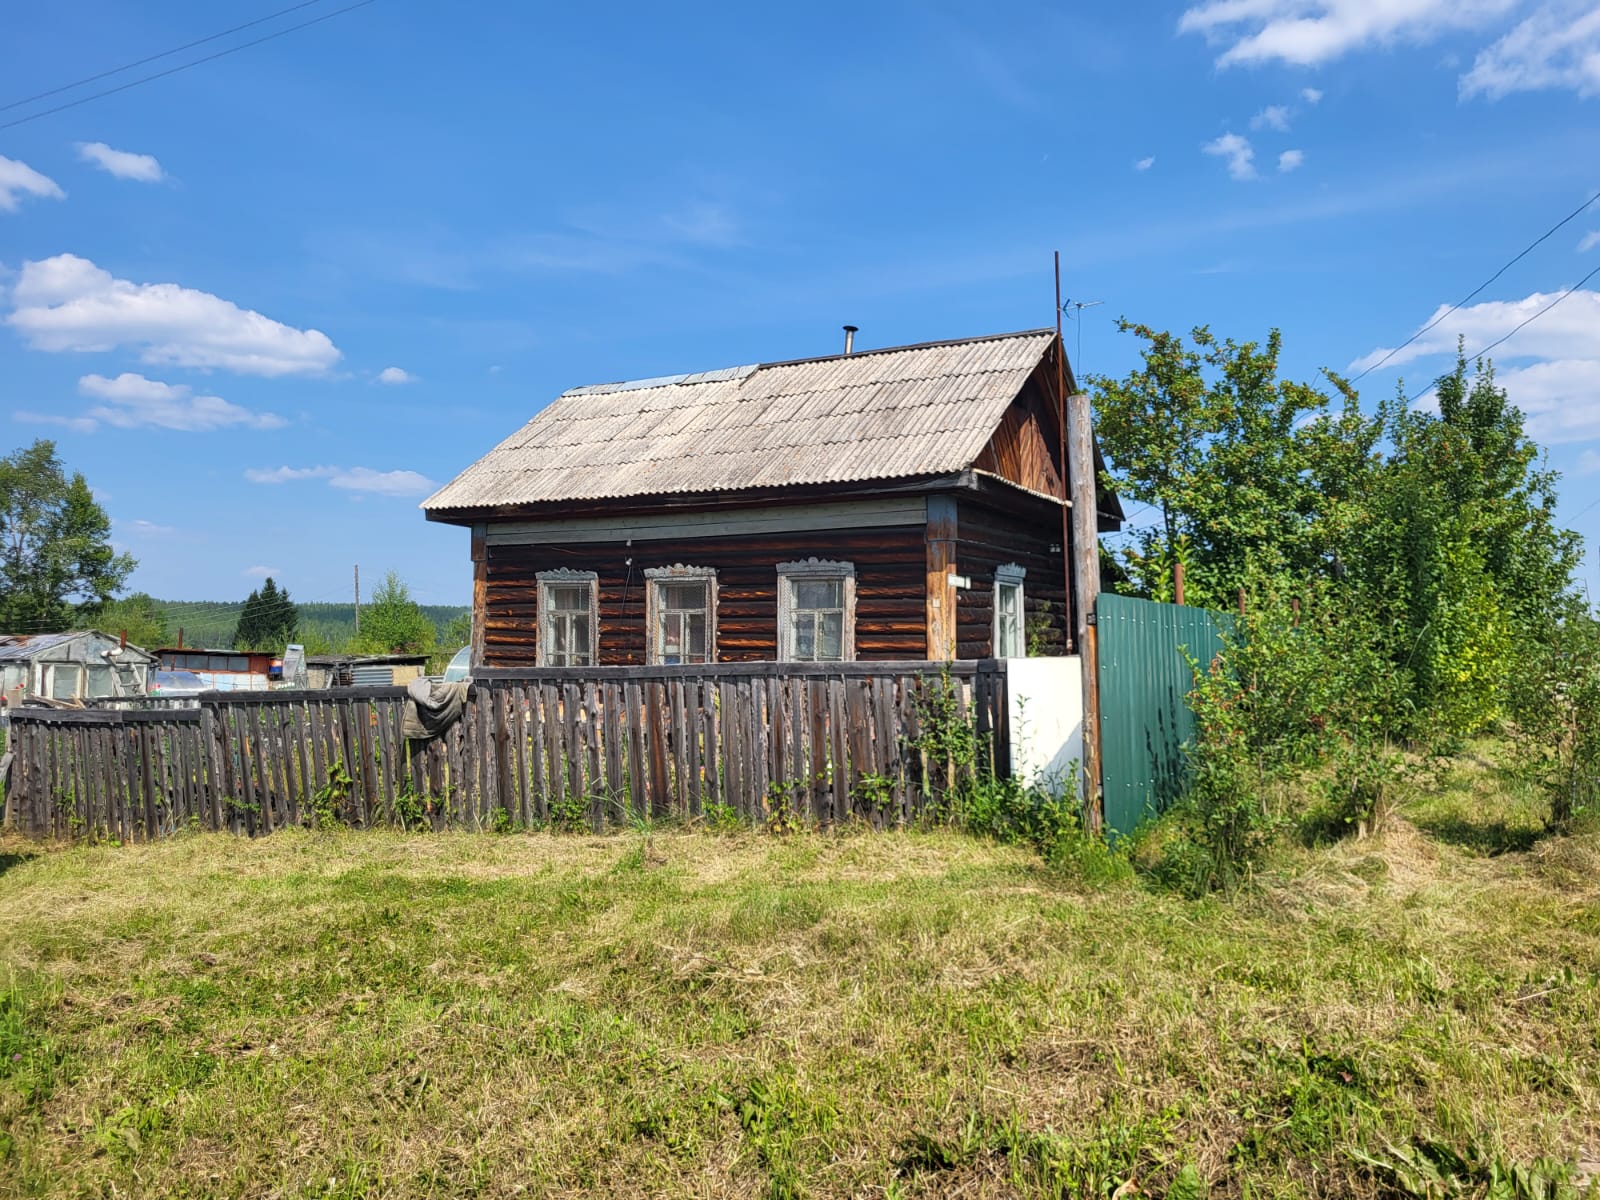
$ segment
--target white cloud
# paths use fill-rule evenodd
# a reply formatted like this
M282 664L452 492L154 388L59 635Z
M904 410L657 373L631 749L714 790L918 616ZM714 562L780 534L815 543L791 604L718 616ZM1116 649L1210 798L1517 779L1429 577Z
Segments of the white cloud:
M415 382L417 377L396 366L392 366L382 369L375 378L377 382L390 385L400 385Z
M1600 245L1600 230L1587 233L1580 241L1577 248L1579 253L1584 253Z
M283 575L282 570L277 567L258 565L244 569L241 574L247 577L258 578L263 578Z
M282 466L270 469L252 468L245 470L245 478L253 483L269 485L316 478L326 479L330 486L354 492L398 496L426 495L437 489L437 483L418 472L407 470L378 471L367 467L346 468L327 466L297 468Z
M1250 128L1254 130L1270 129L1280 132L1287 132L1290 127L1291 109L1285 105L1268 105L1250 119Z
M1579 475L1588 475L1600 473L1600 453L1593 449L1586 449L1580 454L1576 464L1575 473Z
M91 163L117 178L152 183L159 182L166 178L165 174L158 161L154 156L117 150L102 142L81 143L77 144L80 159Z
M1205 154L1226 158L1230 175L1237 180L1255 179L1254 152L1249 140L1239 135L1229 132L1201 146Z
M1481 28L1515 9L1523 0L1205 0L1188 8L1179 20L1179 32L1200 34L1224 48L1217 60L1219 67L1276 61L1305 66L1316 65L1369 46L1387 46L1403 41L1427 43L1449 30Z
M439 484L420 473L408 470L375 471L364 467L356 467L339 472L331 477L329 481L331 486L348 490L398 496L425 495L437 490Z
M145 363L221 369L264 376L323 373L342 356L329 338L318 330L298 330L208 293L171 283L140 284L118 278L78 255L62 254L45 260L25 262L12 294L14 310L5 320L22 334L33 348L50 352L104 352L122 346L139 346Z
M79 389L82 394L107 402L89 409L84 419L126 429L149 427L191 432L208 432L231 427L242 427L262 430L280 428L287 424L283 418L270 412L258 413L212 395L193 396L191 387L152 380L136 373L124 373L114 378L91 374L80 378Z
M143 519L137 519L130 521L116 521L118 527L136 535L156 537L169 535L177 531L173 527L159 524Z
M13 414L15 420L25 423L56 425L78 432L95 432L99 423L88 417L73 417L56 414L47 414L17 409Z
M248 481L259 484L276 484L314 478L328 478L337 472L338 468L325 467L292 468L287 466L268 469L258 468L247 468L243 474Z
M1150 156L1137 160L1134 164L1134 170L1141 172L1148 171L1154 166L1156 160L1154 156Z
M1513 92L1568 88L1582 96L1600 95L1600 5L1563 0L1544 4L1489 47L1479 53L1471 70L1459 80L1463 98L1483 95L1494 100Z
M1322 90L1312 87L1305 87L1300 94L1302 99L1306 104L1313 105L1319 104L1323 98L1324 94Z
M1576 291L1490 353L1497 365L1497 381L1527 417L1530 434L1547 445L1600 437L1600 291ZM1560 293L1535 293L1519 300L1487 302L1456 310L1412 344L1399 351L1384 365L1397 366L1427 357L1454 354L1458 337L1464 337L1469 356L1498 339L1549 305ZM1352 371L1363 370L1389 352L1380 347L1350 366ZM1447 306L1441 306L1429 319L1439 316Z
M65 197L63 190L52 180L24 163L0 155L0 212L16 212L24 195L40 198L61 199Z
M1290 149L1281 153L1278 158L1278 170L1282 173L1292 172L1303 165L1305 155L1303 150L1297 149Z

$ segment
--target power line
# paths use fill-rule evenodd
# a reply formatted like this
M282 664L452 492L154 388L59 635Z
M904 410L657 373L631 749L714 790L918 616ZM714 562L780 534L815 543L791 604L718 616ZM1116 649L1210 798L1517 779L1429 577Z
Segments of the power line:
M1447 317L1473 299L1502 276L1505 272L1560 229L1569 223L1600 199L1600 192L1596 192L1581 205L1521 251L1469 294L1445 310L1404 342L1390 350L1381 358L1348 381L1353 384L1388 361L1395 355L1434 328Z
M323 0L302 0L302 2L262 17L231 28L146 57L0 106L1 113L123 72L247 29L321 2Z
M1597 266L1575 284L1564 291L1544 307L1531 315L1501 337L1475 352L1471 357L1479 359L1508 340L1522 329L1547 313L1579 289L1597 274L1600 274L1600 266ZM1407 404L1410 405L1437 385L1442 376L1436 378L1421 391L1408 398Z
M358 2L300 23L171 68L48 109L42 110L0 125L0 131L6 130L169 76L286 35L372 4L377 0L358 0Z

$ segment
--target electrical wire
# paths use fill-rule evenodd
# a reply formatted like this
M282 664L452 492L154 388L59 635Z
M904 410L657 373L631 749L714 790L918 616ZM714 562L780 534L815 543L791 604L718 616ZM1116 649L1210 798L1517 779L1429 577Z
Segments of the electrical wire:
M1508 340L1518 332L1553 309L1600 272L1600 266L1597 266L1575 284L1564 291L1544 307L1531 315L1508 332L1470 356L1475 359L1482 357ZM1436 378L1419 392L1407 399L1407 404L1410 405L1435 388L1443 376Z
M102 72L1 105L0 113L115 75L261 24L322 2L322 0L302 0L302 2L234 27Z
M1600 192L1596 192L1581 205L1531 243L1470 293L1446 309L1404 342L1388 351L1382 358L1347 381L1353 384L1378 368L1478 295L1498 279L1509 269L1555 233L1600 200Z
M300 23L171 68L47 109L36 112L0 125L0 132L163 78L329 20L377 2L377 0L358 0L358 2Z

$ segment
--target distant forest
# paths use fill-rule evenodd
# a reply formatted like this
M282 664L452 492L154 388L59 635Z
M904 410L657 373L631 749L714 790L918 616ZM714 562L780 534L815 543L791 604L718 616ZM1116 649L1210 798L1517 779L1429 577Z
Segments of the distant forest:
M170 640L176 642L181 627L185 646L230 648L243 602L170 601L157 599L156 605L164 611ZM304 642L335 647L343 646L355 633L354 605L347 603L297 603L300 639ZM434 624L443 640L445 626L453 619L469 611L466 606L420 605L421 610Z

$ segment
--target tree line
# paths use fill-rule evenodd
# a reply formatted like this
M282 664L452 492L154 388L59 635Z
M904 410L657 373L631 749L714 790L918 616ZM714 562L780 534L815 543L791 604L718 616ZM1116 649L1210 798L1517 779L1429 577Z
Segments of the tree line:
M420 606L398 573L390 570L362 608L359 633L329 615L340 606L296 604L285 587L269 576L237 606L163 604L142 591L118 598L137 564L130 554L116 552L110 542L111 522L81 472L68 472L51 440L43 439L0 459L0 632L26 634L95 626L107 632L125 632L132 643L149 648L169 645L183 627L187 644L279 653L291 642L303 643L309 653L420 654L446 659L470 638L470 624L465 610Z

